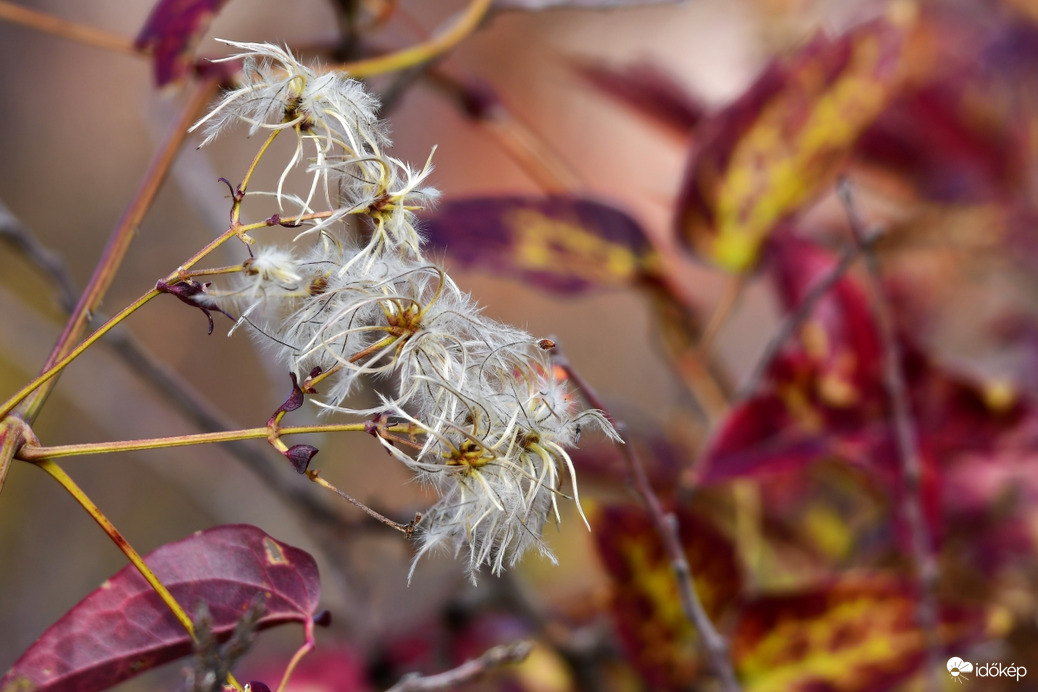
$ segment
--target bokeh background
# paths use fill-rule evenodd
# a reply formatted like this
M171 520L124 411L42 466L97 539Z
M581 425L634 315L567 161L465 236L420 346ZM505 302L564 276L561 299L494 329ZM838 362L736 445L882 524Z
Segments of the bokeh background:
M889 9L889 3L797 0L699 0L608 11L564 10L501 13L441 63L451 75L491 83L507 110L537 133L577 173L585 190L628 210L656 237L666 238L688 154L688 141L652 125L581 79L575 66L583 60L619 65L645 60L662 66L708 108L718 108L740 94L771 57L801 44L818 29L838 30ZM363 652L365 642L410 632L454 601L479 603L482 597L451 558L433 558L420 565L415 584L406 586L411 546L294 474L274 451L259 441L249 447L272 470L266 482L218 446L79 458L64 466L142 553L208 525L248 522L315 555L323 572L323 604L335 614L331 629L319 632L319 641L349 641ZM160 138L186 95L176 87L155 91L147 61L72 43L11 24L0 24L0 198L21 222L61 256L74 283L82 288ZM693 402L668 369L647 304L633 291L615 289L562 299L520 282L474 273L458 273L455 280L477 297L489 315L559 341L571 361L611 407L637 430L640 421L674 429L676 435L698 440L704 433ZM49 624L124 564L122 556L64 491L27 464L14 464L0 500L0 666L4 671ZM207 337L202 317L173 300L157 300L126 322L125 331L241 427L261 426L287 394L287 380L243 332L226 339L226 321ZM228 203L218 177L238 180L258 144L237 133L200 152L193 137L143 225L103 307L108 313L134 299L225 227ZM389 111L395 156L419 164L436 145L434 182L447 201L474 194L539 193L539 188L486 130L466 118L444 95L418 79ZM134 370L103 344L70 366L40 419L36 433L47 445L193 432L192 423L135 375ZM997 263L963 269L953 257L932 270L940 283L927 336L946 357L993 381L1010 381L1022 371L1026 357L971 330L974 317L1027 308L1033 286ZM37 371L63 320L53 286L7 246L0 246L0 391L14 391ZM548 532L560 566L533 558L525 560L513 585L544 611L595 609L609 590L590 537L569 509L559 532ZM198 54L224 55L214 37L306 47L335 43L335 13L324 0L232 0L215 20ZM373 440L360 434L309 440L321 450L315 461L325 477L371 505L401 519L430 501ZM745 376L779 317L769 291L752 284L719 335L716 350L735 383ZM136 35L152 8L149 0L81 3L23 0L20 4L129 37ZM401 1L398 17L376 39L381 46L404 46L433 30L466 3ZM297 512L271 484L297 487L350 518L350 531L333 533ZM720 299L726 279L690 260L685 276L706 311ZM263 635L251 665L287 660L299 633L286 628ZM119 689L171 688L179 678L178 663ZM565 689L561 663L548 661L541 689ZM870 197L869 212L895 220L902 209ZM839 207L827 199L814 213L838 218ZM1001 4L991 12L1027 12L1023 2ZM220 260L240 262L241 249L229 246ZM940 249L961 241L953 235L938 242Z

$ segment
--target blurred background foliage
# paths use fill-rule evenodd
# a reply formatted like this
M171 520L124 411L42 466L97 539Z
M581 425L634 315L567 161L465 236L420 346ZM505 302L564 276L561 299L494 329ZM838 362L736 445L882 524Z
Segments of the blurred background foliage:
M707 611L731 644L736 669L747 690L922 688L925 642L914 617L921 599L938 604L940 658L1014 662L1038 672L1035 641L1035 395L1038 349L1034 175L1038 11L1030 2L853 2L798 0L699 0L683 4L497 13L429 72L374 77L371 86L386 97L396 157L420 164L436 144L434 183L444 194L426 229L455 278L495 317L553 338L614 414L626 422L664 504L678 514L684 546ZM263 442L245 445L266 479L217 446L74 459L65 466L141 552L217 524L249 523L316 556L322 575L322 603L335 617L294 680L299 689L380 689L410 670L441 671L498 643L530 637L537 645L527 662L477 689L542 690L713 689L654 529L631 492L620 454L590 434L575 457L594 531L569 516L547 536L561 564L528 559L512 574L471 585L449 556L427 561L408 589L409 544L296 476ZM155 89L150 63L0 22L1 198L21 223L61 256L75 285L82 287L187 88L182 82ZM123 557L64 492L28 464L13 465L0 505L0 669L6 670L47 626L124 564ZM241 428L261 425L287 394L288 382L244 334L205 336L202 319L173 300L157 300L120 328ZM281 43L324 60L414 44L467 3L357 1L359 16L374 27L345 43L336 2L235 0L223 7L196 48L198 56L225 54L212 37ZM226 226L227 201L218 177L239 178L256 145L229 136L202 152L186 146L103 305L108 313L131 301ZM35 428L46 445L195 432L194 423L104 344L70 366ZM922 467L918 493L902 472L883 369L884 342L862 260L854 262L773 354L768 341L853 244L835 183L848 178L868 227L884 229L875 246L894 319ZM64 319L53 284L5 245L0 253L0 387L13 392L35 373ZM322 476L388 515L406 519L429 500L366 434L315 439ZM69 3L26 0L19 4L132 38L146 22L153 2ZM266 632L243 668L273 680L297 643L297 632ZM904 507L915 502L923 517L939 577L930 587L917 579ZM119 689L173 688L182 677L175 663ZM285 500L286 487L341 517L333 528ZM528 164L532 151L547 155L548 165Z

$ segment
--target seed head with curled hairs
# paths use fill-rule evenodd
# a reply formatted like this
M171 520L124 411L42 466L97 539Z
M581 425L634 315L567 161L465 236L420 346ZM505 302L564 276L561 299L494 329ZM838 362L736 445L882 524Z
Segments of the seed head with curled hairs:
M616 435L600 411L581 411L547 356L544 345L526 332L486 318L443 268L424 259L415 214L436 199L437 193L425 183L432 169L431 158L419 171L384 153L389 141L375 115L378 104L357 81L301 65L287 50L263 44L227 42L243 52L245 75L241 86L227 94L196 126L207 125L207 143L233 121L244 122L252 131L292 132L298 144L284 167L274 196L280 205L288 201L310 215L287 247L258 240L235 285L210 289L212 300L241 314L241 320L278 345L278 358L302 382L309 372L321 372L323 394L310 397L328 414L367 415L375 413L410 427L409 436L379 435L386 448L440 497L418 526L419 556L438 548L467 553L472 578L484 564L497 574L533 547L553 559L541 536L550 513L558 519L563 476L569 474L579 512L575 470L566 450L576 443L582 422ZM390 380L378 406L368 409L351 408L349 398L372 374ZM313 178L304 196L283 189L289 172L304 165ZM315 214L311 208L317 187L323 187L328 209ZM367 220L359 230L349 219Z

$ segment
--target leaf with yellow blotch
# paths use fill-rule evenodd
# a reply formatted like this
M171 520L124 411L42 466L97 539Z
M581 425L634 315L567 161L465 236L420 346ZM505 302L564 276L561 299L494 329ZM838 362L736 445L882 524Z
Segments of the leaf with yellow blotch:
M730 643L732 655L746 692L793 692L824 689L874 692L891 688L920 671L924 664L926 639L916 624L917 596L912 584L890 575L874 573L843 577L823 586L792 593L759 598L745 607ZM941 606L939 636L943 645L960 645L998 634L996 621L978 608Z
M820 35L792 57L772 63L741 98L700 126L704 136L693 151L682 188L677 217L678 233L702 256L724 269L741 273L755 266L762 244L777 223L797 213L830 186L861 133L879 116L896 91L903 30L891 21L875 19L836 38Z
M612 610L621 640L631 662L650 689L660 692L687 689L702 672L694 629L682 610L675 575L652 521L640 507L626 505L601 508L594 512L592 519L599 557L614 583ZM733 606L741 591L741 577L732 544L706 520L682 507L676 512L682 541L700 599L709 617L716 622Z
M462 199L446 203L424 218L421 228L430 247L446 249L454 266L492 271L496 274L518 278L544 289L561 293L580 293L603 287L620 287L655 281L658 273L658 260L641 226L624 211L603 202L563 195L542 197L503 196Z

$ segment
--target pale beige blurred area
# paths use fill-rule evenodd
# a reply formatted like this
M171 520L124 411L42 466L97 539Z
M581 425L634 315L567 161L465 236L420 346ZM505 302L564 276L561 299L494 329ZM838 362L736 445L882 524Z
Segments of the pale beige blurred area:
M681 143L579 81L568 64L576 56L618 64L644 59L658 62L708 103L721 104L743 90L768 55L803 38L811 26L843 24L871 4L798 0L698 0L678 5L604 12L564 11L501 14L443 63L452 74L490 81L510 110L531 127L574 168L591 194L627 208L657 236L665 236L687 153ZM147 62L0 23L0 198L41 241L61 254L76 284L82 288L158 142L186 96L176 89L155 93ZM316 554L325 576L323 604L337 615L330 637L407 627L434 612L449 592L468 588L460 563L436 558L420 566L418 586L405 586L411 548L394 533L377 527L333 539L307 523L235 460L217 448L69 459L64 465L141 552L214 524L246 522ZM661 357L646 301L632 292L614 291L563 299L508 280L460 273L455 280L477 297L491 316L524 326L539 336L555 335L570 359L610 405L633 422L659 423L692 406ZM72 499L36 470L16 462L0 498L0 666L4 671L46 626L123 564L123 558ZM204 316L169 298L155 301L127 322L127 330L242 427L261 426L288 393L288 378L242 333L226 338L229 322L218 314L215 333L207 337ZM259 143L235 131L207 151L194 152L195 137L144 222L103 307L111 313L145 291L225 227L228 202L219 175L237 182ZM45 444L180 434L193 428L103 346L72 366L40 418L37 432ZM391 115L395 157L421 163L437 145L434 183L448 200L474 194L539 193L538 188L489 136L457 114L439 95L418 82ZM58 331L60 316L51 287L5 245L0 248L0 390L13 392L36 371ZM361 434L310 441L321 449L314 463L331 482L400 518L429 500L370 438ZM312 45L333 41L334 16L326 2L231 0L212 26L211 35L237 40ZM597 585L590 542L579 520L566 516L558 539L561 567L534 564L527 569L537 592L561 600ZM129 37L136 34L151 9L148 1L51 2L19 3ZM411 21L386 33L385 40L397 46L417 39L409 26L434 27L464 2L402 1ZM754 356L739 332L759 328L768 311L751 305L737 314L720 342L735 370ZM703 305L712 305L722 284L718 277L689 266L701 275ZM123 689L169 686L178 675L175 666ZM278 484L304 484L304 480L281 463ZM219 55L225 50L209 38L200 45L201 53ZM237 246L222 253L225 262L239 262L245 255ZM257 441L255 451L277 465L278 455ZM289 419L303 422L312 414L300 410ZM342 503L341 512L356 520L358 512Z

